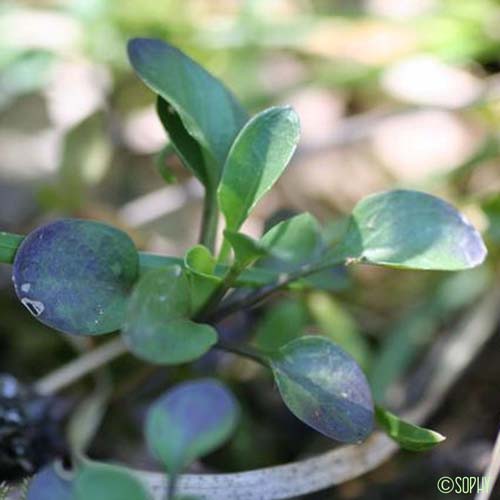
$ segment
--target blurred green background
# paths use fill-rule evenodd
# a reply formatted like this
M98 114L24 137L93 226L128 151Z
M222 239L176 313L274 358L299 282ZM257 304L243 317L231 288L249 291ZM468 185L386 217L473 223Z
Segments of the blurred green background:
M337 293L326 290L277 298L271 306L228 323L228 335L254 336L255 342L268 345L297 331L325 334L344 345L363 364L378 398L396 407L409 397L401 392L401 383L416 367L429 346L443 333L452 331L467 310L497 286L500 242L500 1L491 0L286 0L40 0L0 2L0 230L25 233L45 221L66 215L108 221L129 232L141 248L180 256L197 239L202 189L173 156L159 154L168 141L154 112L154 96L132 72L126 58L126 41L135 36L159 37L182 49L226 82L252 113L272 104L292 104L301 116L302 137L296 157L272 194L265 198L243 229L257 236L276 211L309 211L326 223L342 218L362 196L398 185L432 192L456 204L483 233L491 256L481 269L459 274L411 272L366 268L335 277ZM151 396L176 380L214 369L232 383L245 409L242 427L234 441L193 470L240 470L280 463L329 448L331 443L311 433L284 410L268 376L253 365L225 356L188 368L157 371L129 358L114 366L115 394L101 435L94 445L96 456L152 467L142 448L138 421ZM401 454L374 473L308 499L439 499L434 483L440 475L480 474L487 464L500 419L500 341L493 335L488 347L472 365L431 424L449 438L445 444L425 455ZM10 372L29 383L75 356L73 352L93 345L73 342L38 325L13 298L8 267L0 268L0 372ZM85 386L69 391L68 397L78 397ZM174 175L167 185L162 177L167 169Z

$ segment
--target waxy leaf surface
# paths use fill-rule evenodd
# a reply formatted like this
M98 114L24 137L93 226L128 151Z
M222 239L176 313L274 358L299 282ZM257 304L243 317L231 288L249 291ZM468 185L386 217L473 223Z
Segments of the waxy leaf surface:
M177 473L196 459L214 450L226 441L235 429L239 414L237 402L227 388L215 379L203 379L183 383L169 390L153 404L148 413L146 423L146 436L150 449L164 464L169 472L173 474Z
M122 335L127 345L134 354L149 362L161 364L176 364L194 360L209 350L217 340L217 334L212 326L195 323L189 319L192 311L190 295L190 287L188 279L181 267L173 265L161 269L148 271L141 279L132 294L129 303Z
M131 40L128 45L129 58L133 68L146 85L167 102L173 110L172 116L165 118L162 108L159 113L177 150L181 153L181 157L192 169L203 183L214 190L218 183L227 154L235 137L248 118L246 113L230 92L222 83L184 53L159 39L137 38ZM198 167L201 154L193 145L193 139L205 152L204 156L209 156L211 166L207 171L205 163Z
M432 448L446 439L445 437L437 432L403 421L398 417L387 410L377 406L376 413L377 422L389 436L399 444L403 449L411 451L425 451Z
M302 421L326 436L341 442L356 443L362 441L372 432L374 413L373 403L369 386L363 373L352 357L334 343L323 337L315 336L305 336L288 343L270 356L271 366L281 395L288 408Z
M299 138L300 129L298 116L291 107L275 107L266 110L252 118L243 128L236 138L229 152L223 173L218 193L221 210L226 220L226 228L231 231L237 231L257 203L271 188L286 168L296 148Z
M261 237L260 243L273 257L281 262L281 269L294 269L307 262L311 262L316 260L320 257L321 253L324 248L320 225L311 214L305 213L290 218L275 225ZM269 264L272 268L276 265Z
M367 197L357 204L353 211L347 231L341 244L334 252L338 256L369 263L400 268L438 270L460 270L474 267L482 263L486 255L486 249L480 235L464 216L448 203L434 196L422 192L406 190L396 190L374 194Z
M71 219L63 219L40 227L29 234L23 241L16 254L13 267L13 280L16 293L21 301L39 321L57 330L68 333L90 335L109 333L121 327L129 295L138 275L138 254L132 241L125 233L99 222Z

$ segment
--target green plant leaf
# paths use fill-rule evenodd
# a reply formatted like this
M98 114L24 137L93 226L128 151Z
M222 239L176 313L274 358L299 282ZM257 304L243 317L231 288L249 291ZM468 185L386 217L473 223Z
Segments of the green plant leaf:
M26 500L74 500L73 491L73 486L72 481L64 478L57 469L59 466L55 464L51 464L46 466L37 473L30 482L27 493Z
M359 330L353 317L329 294L318 292L313 292L307 296L307 306L312 317L321 330L322 333L338 344L353 357L356 361L363 369L367 369L370 356L370 352L368 343Z
M299 139L299 118L293 109L289 107L273 107L262 112L251 119L238 134L229 152L218 191L219 203L226 220L226 229L236 232L259 200L266 194L283 172L292 157Z
M169 103L160 97L158 97L157 104L157 112L161 122L168 134L174 150L183 163L200 181L205 186L210 185L210 175L209 168L203 155L203 150L199 144L186 129L179 115Z
M235 429L239 414L237 402L227 388L215 379L203 379L182 383L169 390L155 402L149 410L146 421L145 431L148 444L151 450L163 463L171 474L176 474L196 459L214 450L226 441Z
M227 154L236 136L247 119L247 115L233 96L221 82L185 54L165 42L155 39L137 38L129 41L128 53L131 64L144 83L165 100L175 111L170 120L163 119L172 140L184 161L189 165L204 184L211 190L217 186ZM189 136L204 150L203 158L210 157L210 169L202 172L194 158L195 154L199 160L198 152Z
M185 266L188 271L188 276L190 284L190 290L192 309L192 313L196 314L199 310L206 302L221 282L221 278L215 274L216 264L215 259L209 250L204 245L196 245L187 251L184 261Z
M100 222L72 219L62 219L37 228L26 237L18 248L13 265L13 280L16 293L21 301L38 320L54 329L67 333L90 335L105 334L121 328L130 292L138 276L138 253L132 241L125 233Z
M87 463L83 466L75 480L75 500L86 500L104 498L107 500L151 500L151 497L139 480L123 468L101 463Z
M145 274L140 280L131 296L122 335L126 344L134 354L147 361L160 364L176 364L194 360L208 351L217 342L217 334L212 326L195 323L189 319L192 312L188 279L180 266L170 266L162 269L153 270Z
M304 213L281 222L274 226L262 236L260 243L275 257L292 264L301 264L316 259L323 249L323 240L321 234L321 227L315 218L310 213Z
M337 441L353 443L363 441L372 431L374 414L373 403L369 387L363 372L350 356L334 343L323 337L315 336L306 336L295 340L285 345L270 356L270 362L278 388L286 405L298 418L322 434Z
M168 166L166 161L168 156L170 155L172 151L176 151L171 142L165 145L154 157L154 164L158 172L164 181L168 184L174 184L177 180L175 175Z
M200 244L189 249L186 254L185 261L186 268L200 276L215 277L216 260L208 248Z
M332 252L337 258L342 255L345 259L398 268L438 270L459 270L474 267L482 263L486 255L486 249L479 233L457 210L443 200L422 192L406 190L396 190L374 194L367 197L357 204L353 211L347 231L341 244Z
M259 322L256 331L254 341L257 347L266 352L275 351L287 343L303 335L309 319L306 307L302 302L294 299L287 299L276 304L269 308Z
M395 415L379 406L376 406L376 416L377 422L388 435L400 445L403 449L411 451L425 451L432 448L446 439L445 437L437 432L403 421Z
M259 242L244 234L227 230L225 230L224 235L227 240L233 249L235 257L235 265L242 270L251 265L257 260L267 254L266 250Z

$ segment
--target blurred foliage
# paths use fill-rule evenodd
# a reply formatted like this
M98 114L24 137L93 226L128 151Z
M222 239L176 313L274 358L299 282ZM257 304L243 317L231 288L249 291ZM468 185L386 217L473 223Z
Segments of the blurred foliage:
M55 216L76 216L108 220L126 229L142 247L181 255L195 241L200 209L199 191L172 152L154 114L154 96L133 76L125 55L126 40L134 36L160 37L178 46L226 82L252 113L270 104L292 103L302 118L303 138L294 162L273 196L265 199L248 225L249 234L261 235L266 220L277 210L307 210L331 225L333 238L343 218L363 195L397 185L430 191L452 201L483 231L490 255L487 267L450 277L447 273L418 273L360 268L317 278L341 284L337 290L311 294L303 289L247 314L244 322L229 325L230 335L252 336L259 347L272 349L305 332L328 336L348 349L363 364L378 399L398 404L397 388L444 329L452 329L466 309L498 282L500 247L500 28L500 2L493 0L328 1L324 0L142 0L5 1L0 5L0 228L21 233ZM239 430L234 441L209 457L206 464L228 470L269 465L324 448L326 444L290 416L279 401L268 376L243 361L208 355L203 366L158 372L130 359L112 366L116 392L104 422L105 442L94 443L93 454L145 465L135 422L143 417L148 401L174 382L216 368L242 395L244 430ZM37 324L15 305L6 272L0 274L0 368L30 381L71 358L67 341ZM158 171L175 176L177 183L165 187ZM406 65L422 59L433 62L410 72Z

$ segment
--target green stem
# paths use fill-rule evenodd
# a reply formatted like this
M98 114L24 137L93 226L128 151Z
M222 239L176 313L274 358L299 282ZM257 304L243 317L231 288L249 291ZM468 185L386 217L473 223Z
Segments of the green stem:
M227 264L227 263L229 259L231 250L231 246L228 240L224 237L218 259L218 263L223 265Z
M250 359L267 368L269 367L269 363L265 354L261 351L257 349L247 345L247 346L236 345L220 340L219 340L215 346L215 348Z
M19 246L25 237L15 234L3 232L0 232L0 263L12 264L14 260L15 255Z
M202 219L201 227L200 242L208 248L213 253L215 250L215 246L219 216L217 199L215 190L209 190L207 187L205 194Z
M255 306L275 293L286 288L293 282L301 279L344 262L344 259L338 259L338 261L329 261L328 263L314 264L306 264L296 271L288 273L284 273L280 274L275 282L264 286L239 299L234 300L222 305L208 320L216 322L240 310L247 309Z
M177 482L177 474L170 474L168 480L168 484L167 495L166 499L169 500L174 500Z
M234 286L239 287L260 287L273 282L279 277L280 273L270 269L251 268L243 271L234 282ZM141 271L143 273L152 269L156 269L171 265L178 265L184 268L184 260L179 257L166 256L158 254L154 254L146 252L139 252L139 256ZM226 276L230 268L228 265L220 264L216 266L215 275L221 278Z
M201 321L219 304L226 294L228 290L234 286L237 278L241 272L239 266L234 265L229 268L226 274L197 314L195 320Z

